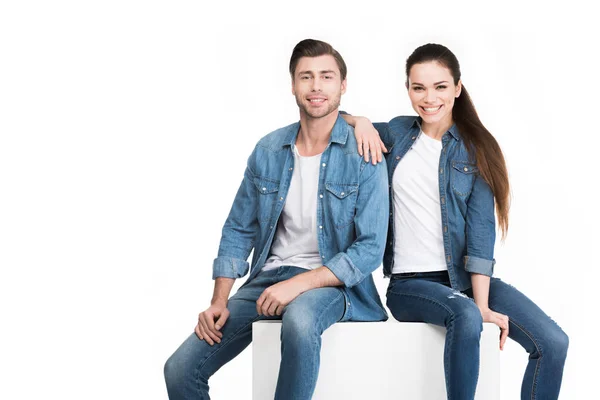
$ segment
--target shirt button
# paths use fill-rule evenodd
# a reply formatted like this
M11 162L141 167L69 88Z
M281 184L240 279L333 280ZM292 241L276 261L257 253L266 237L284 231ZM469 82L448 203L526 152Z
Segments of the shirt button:
M292 171L294 169L291 167L290 166L289 171Z
M269 225L271 226L268 228L272 229L273 227L273 225Z
M283 200L283 197L280 197L280 200Z
M326 163L322 163L322 167L326 167Z
M323 198L323 194L320 194L319 197L322 198Z
M445 204L445 198L443 197L441 197L441 204Z
M324 257L326 256L322 256L322 259L326 258Z
M447 232L448 231L448 227L446 226L444 226L444 232Z
M468 167L465 167L463 168L465 172L468 172Z
M411 139L414 140L416 139L416 136L412 136Z
M443 173L443 168L440 168L440 173Z
M450 262L451 261L451 257L449 256L447 256L447 261Z
M261 189L264 191L266 191L266 188L264 187Z
M321 226L319 226L319 229L323 229L323 227Z
M396 156L396 160L399 160L400 158L400 156Z
M340 195L343 196L346 194L343 192L341 192Z

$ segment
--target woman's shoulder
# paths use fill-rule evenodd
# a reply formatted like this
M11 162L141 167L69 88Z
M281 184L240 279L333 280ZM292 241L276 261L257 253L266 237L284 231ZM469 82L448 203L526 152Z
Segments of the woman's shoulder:
M414 126L418 126L418 116L397 116L389 121L388 124L390 130L397 135L406 133L410 131Z

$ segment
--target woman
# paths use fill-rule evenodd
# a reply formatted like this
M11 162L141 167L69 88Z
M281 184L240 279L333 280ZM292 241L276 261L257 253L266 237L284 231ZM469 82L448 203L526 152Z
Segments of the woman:
M396 320L425 322L447 327L444 361L448 399L474 399L479 367L479 342L483 322L495 323L501 330L500 345L501 350L508 336L519 343L530 354L521 389L521 399L558 399L569 338L539 307L513 287L492 276L494 266L495 210L503 238L508 229L509 185L505 161L497 142L481 122L462 82L458 60L450 50L438 44L427 44L416 49L406 62L407 87L411 103L419 117L396 117L388 123L373 124L388 151L387 157L390 186L390 219L387 248L384 258L384 274L391 277L387 293L387 305ZM375 148L373 126L364 118L345 115L345 119L355 127L361 153Z

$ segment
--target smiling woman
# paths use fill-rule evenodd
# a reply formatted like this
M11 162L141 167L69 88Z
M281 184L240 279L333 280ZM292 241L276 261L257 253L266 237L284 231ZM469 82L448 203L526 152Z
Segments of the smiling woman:
M559 326L528 298L511 286L494 277L495 209L503 237L508 229L509 190L508 176L502 151L495 139L482 123L462 82L458 60L450 50L438 44L426 44L416 49L406 61L406 85L411 103L418 117L396 117L388 123L375 124L377 132L390 152L386 157L389 172L391 209L386 253L384 257L384 273L391 278L387 293L387 305L395 319L405 322L424 322L447 327L444 362L448 399L474 399L477 384L479 365L479 344L483 322L492 322L500 328L500 349L509 336L530 354L521 389L521 399L558 399L569 340ZM374 143L371 133L374 129L367 120L345 116L349 124L356 125L357 143Z

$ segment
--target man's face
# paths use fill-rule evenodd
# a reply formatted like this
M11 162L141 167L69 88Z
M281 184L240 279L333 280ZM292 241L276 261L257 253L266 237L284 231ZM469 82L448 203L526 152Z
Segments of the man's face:
M301 114L309 118L315 119L324 117L337 110L340 104L341 95L345 93L346 87L346 80L341 81L340 70L333 56L329 55L314 57L301 57L297 65L295 73L292 83L292 92L300 109Z

